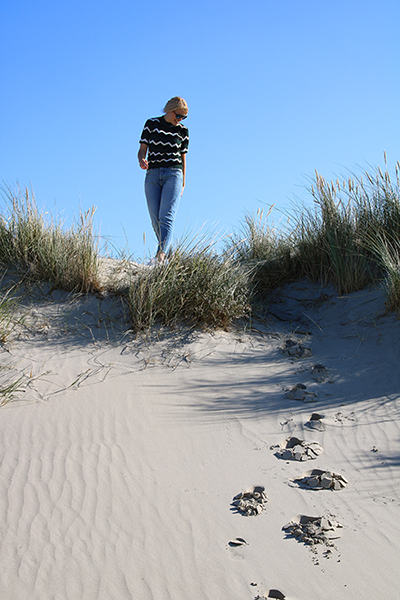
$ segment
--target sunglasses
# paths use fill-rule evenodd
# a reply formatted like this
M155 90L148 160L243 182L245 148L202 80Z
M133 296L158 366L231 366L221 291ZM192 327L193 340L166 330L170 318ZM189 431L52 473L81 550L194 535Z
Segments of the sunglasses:
M187 115L182 115L178 114L174 111L173 111L175 115L178 120L183 120L187 118Z

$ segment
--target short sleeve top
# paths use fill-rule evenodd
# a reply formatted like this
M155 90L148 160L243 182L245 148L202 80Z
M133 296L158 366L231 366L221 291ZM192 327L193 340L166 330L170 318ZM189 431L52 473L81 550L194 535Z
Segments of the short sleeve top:
M141 136L140 143L145 143L148 147L148 158L149 169L164 167L183 168L182 159L181 155L187 153L189 144L189 130L181 123L174 125L165 120L163 116L146 120Z

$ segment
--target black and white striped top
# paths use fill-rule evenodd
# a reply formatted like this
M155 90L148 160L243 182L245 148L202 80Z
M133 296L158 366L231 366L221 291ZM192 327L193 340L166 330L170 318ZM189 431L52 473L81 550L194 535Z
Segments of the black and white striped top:
M176 126L166 121L163 116L147 120L141 135L140 143L145 143L148 147L148 157L149 169L164 167L183 168L181 154L188 152L189 138L189 130L179 122Z

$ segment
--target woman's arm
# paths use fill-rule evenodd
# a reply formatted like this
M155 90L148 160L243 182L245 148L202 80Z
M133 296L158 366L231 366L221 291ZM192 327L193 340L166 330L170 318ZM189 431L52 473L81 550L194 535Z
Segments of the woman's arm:
M141 143L140 146L138 154L139 166L143 169L148 169L148 162L146 159L146 157L148 149L148 145L144 143Z
M183 178L182 191L181 196L183 195L184 187L185 189L186 171L186 153L182 153L184 154L181 154L183 169Z

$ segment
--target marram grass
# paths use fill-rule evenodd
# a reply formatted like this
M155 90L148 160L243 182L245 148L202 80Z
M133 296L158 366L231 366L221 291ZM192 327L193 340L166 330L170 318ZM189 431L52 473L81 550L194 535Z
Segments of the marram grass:
M400 163L396 164L394 177L379 168L330 183L317 173L309 188L312 203L295 207L284 226L276 227L270 223L271 212L265 215L261 209L254 215L247 214L239 231L230 235L223 251L218 253L213 242L204 237L182 241L172 250L166 264L152 268L143 267L127 287L107 285L107 290L119 297L126 307L130 325L134 331L150 328L157 324L173 327L183 323L196 327L216 328L227 327L239 319L257 315L260 302L265 303L271 290L299 279L306 278L320 285L333 284L340 294L347 294L371 286L382 286L385 291L387 309L400 315ZM17 270L23 281L48 282L55 288L80 293L102 292L99 274L100 265L98 239L93 232L94 208L82 214L72 227L66 228L60 220L38 209L32 192L6 189L1 190L6 209L0 216L0 264L5 272L9 269ZM0 292L0 342L6 345L18 324L18 312L15 307L16 297L8 290ZM14 368L0 363L0 406L12 400L25 385L23 377L14 376Z
M186 243L181 243L171 252L167 263L142 272L132 283L125 298L128 305L131 323L135 330L147 328L159 323L168 326L174 326L181 322L194 326L199 325L210 327L222 327L250 314L250 289L248 283L248 269L227 256L223 257L215 253L212 243L208 245L204 240L191 247Z
M8 188L1 190L6 207L6 213L0 216L0 265L17 268L27 279L35 281L48 281L56 287L67 291L86 292L95 291L98 287L98 250L96 238L93 232L93 222L94 208L81 214L77 222L69 228L64 228L61 221L38 209L33 195L27 188L24 192L19 189L15 192Z
M297 278L296 261L296 249L293 243L293 235L287 226L280 229L270 224L269 219L273 206L265 216L262 209L257 210L255 215L249 214L245 215L244 223L239 230L227 238L225 252L240 264L245 265L250 269L251 275L250 280L253 291L261 295L268 295L269 291Z
M399 162L393 176L379 168L329 183L318 172L309 184L310 204L295 206L286 223L277 227L270 224L271 215L260 210L254 215L247 215L239 231L230 235L223 251L218 253L213 242L203 237L179 243L171 252L167 264L150 269L144 267L132 280L128 289L107 286L108 291L118 296L127 307L132 328L136 330L148 328L158 323L170 326L185 322L194 326L223 327L256 311L260 301L265 302L271 290L304 277L320 285L333 284L340 294L347 294L371 286L382 285L386 292L388 309L400 312L400 207ZM68 229L61 221L39 211L32 194L6 188L3 192L6 208L6 213L0 216L0 263L6 268L16 268L28 280L50 282L54 287L79 293L100 292L98 239L93 232L93 209L81 215L76 223Z
M253 267L252 283L257 293L266 296L270 290L283 284L300 278L306 278L322 285L333 284L340 294L348 294L372 285L384 284L388 297L388 308L393 311L396 305L400 306L399 289L400 254L398 241L400 237L400 191L399 178L400 166L397 162L394 180L387 171L383 172L378 167L373 174L366 171L360 176L353 176L341 181L329 182L317 173L309 189L313 201L311 205L296 206L284 230L269 226L268 220L269 214L265 218L261 210L255 215L246 215L244 226L239 233L230 238L229 247L238 261Z
M0 343L3 345L8 341L17 324L21 319L15 316L16 312L16 306L18 302L11 289L4 291L0 291ZM8 403L21 388L23 377L19 376L15 377L13 369L4 364L3 358L0 363L0 407ZM5 354L3 351L2 355L4 359Z
M0 365L0 408L8 403L15 397L17 393L24 390L24 381L25 379L22 375L16 378L9 374L12 373L12 369L7 366Z

